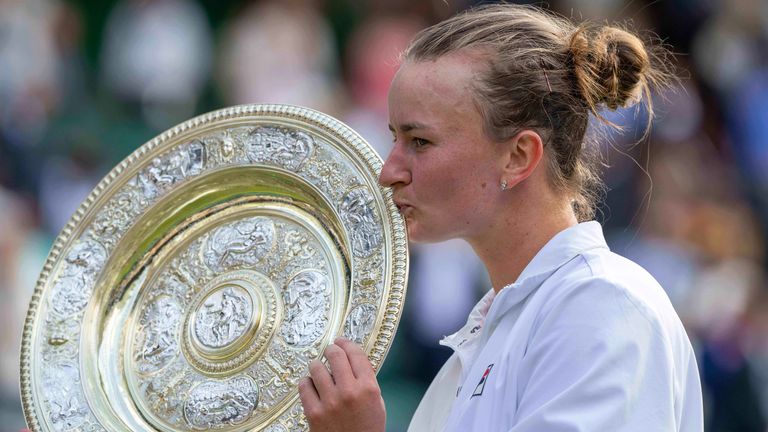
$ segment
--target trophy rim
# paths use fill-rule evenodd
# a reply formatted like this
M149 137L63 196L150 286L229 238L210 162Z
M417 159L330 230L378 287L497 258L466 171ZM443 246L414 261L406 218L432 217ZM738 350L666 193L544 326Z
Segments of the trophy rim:
M390 254L391 266L385 270L390 276L390 284L383 289L379 307L383 312L380 321L370 333L365 351L375 371L378 372L392 344L402 312L407 285L408 271L408 244L405 223L393 201L391 190L378 184L378 175L382 166L382 159L361 136L348 126L331 116L309 108L283 104L245 104L219 109L197 116L168 129L142 145L109 171L84 200L55 239L38 278L28 306L22 336L20 355L20 391L23 411L29 429L34 432L46 430L38 416L42 415L34 386L33 354L35 349L37 328L44 317L41 313L45 291L52 289L54 270L64 258L64 254L82 227L85 218L100 208L97 204L107 194L116 190L118 183L152 157L171 147L173 141L197 130L231 120L252 118L286 120L317 128L345 145L358 157L357 166L362 168L362 173L374 186L371 191L383 201L382 216L387 222L381 221L380 226L389 230L385 247Z

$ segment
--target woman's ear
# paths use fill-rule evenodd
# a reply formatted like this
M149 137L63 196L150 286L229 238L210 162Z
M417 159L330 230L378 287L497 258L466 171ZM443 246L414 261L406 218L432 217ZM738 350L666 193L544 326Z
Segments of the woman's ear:
M511 188L529 177L534 171L542 159L544 153L542 137L535 131L526 129L519 132L504 143L504 160L505 165L502 170L502 178L499 180L500 184L505 184L506 188Z

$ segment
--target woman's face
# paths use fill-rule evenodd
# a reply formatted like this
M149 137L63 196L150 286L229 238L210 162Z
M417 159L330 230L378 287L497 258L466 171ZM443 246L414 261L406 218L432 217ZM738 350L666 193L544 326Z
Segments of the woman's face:
M394 146L385 163L380 176L380 184L392 188L395 202L406 219L410 240L420 242L433 242L456 238L470 239L482 235L492 224L495 204L498 199L502 167L501 146L489 139L483 131L483 121L472 94L471 81L481 63L477 57L466 53L457 53L441 57L433 61L407 62L400 68L391 86L389 94L389 126L394 138Z

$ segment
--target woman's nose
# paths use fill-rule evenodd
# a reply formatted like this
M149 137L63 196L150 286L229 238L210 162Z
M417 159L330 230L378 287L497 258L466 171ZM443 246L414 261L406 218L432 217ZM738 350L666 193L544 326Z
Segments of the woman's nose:
M411 182L411 177L409 169L407 165L406 160L400 146L395 144L384 163L379 178L379 183L385 187L392 187L398 184L407 184Z

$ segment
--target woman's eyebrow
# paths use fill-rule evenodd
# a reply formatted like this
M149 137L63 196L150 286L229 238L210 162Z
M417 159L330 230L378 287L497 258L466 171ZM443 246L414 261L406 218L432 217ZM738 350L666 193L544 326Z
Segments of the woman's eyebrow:
M411 122L413 123L407 123L400 125L399 129L403 132L407 132L418 129L430 129L430 127L421 123L415 122ZM388 126L390 131L395 132L396 130L390 123Z

